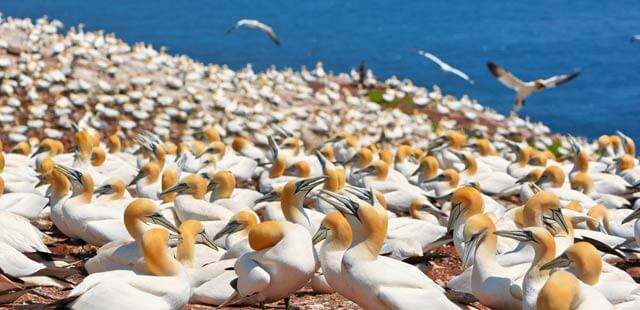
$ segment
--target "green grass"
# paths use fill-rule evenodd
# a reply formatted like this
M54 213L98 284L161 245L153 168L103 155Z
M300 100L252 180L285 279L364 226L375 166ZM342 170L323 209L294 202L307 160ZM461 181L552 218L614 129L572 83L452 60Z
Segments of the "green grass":
M552 153L557 157L560 157L561 155L561 153L559 151L561 147L561 142L559 141L554 141L554 142L550 147L549 145L548 150Z
M368 93L369 100L382 106L386 108L398 108L402 111L406 113L411 113L415 107L413 103L412 97L406 96L400 99L396 99L391 102L386 102L383 98L384 90L370 90Z

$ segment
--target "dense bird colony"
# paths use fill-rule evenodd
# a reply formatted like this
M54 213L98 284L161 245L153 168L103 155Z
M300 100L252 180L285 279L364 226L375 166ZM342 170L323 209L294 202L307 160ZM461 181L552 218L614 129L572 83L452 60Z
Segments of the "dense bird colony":
M431 90L394 77L379 82L370 70L336 74L325 71L320 62L314 70L271 69L255 73L249 65L237 72L225 66L202 64L186 56L173 56L140 43L131 46L111 34L85 31L79 26L62 35L59 21L6 18L0 24L0 252L0 303L13 307L38 305L67 306L76 309L173 309L218 306L272 307L277 303L306 308L423 309L491 308L500 309L640 309L640 289L632 277L640 244L640 206L635 197L640 188L640 173L633 140L620 132L594 141L552 134L546 126L513 116L505 117L468 98L443 95L436 85Z

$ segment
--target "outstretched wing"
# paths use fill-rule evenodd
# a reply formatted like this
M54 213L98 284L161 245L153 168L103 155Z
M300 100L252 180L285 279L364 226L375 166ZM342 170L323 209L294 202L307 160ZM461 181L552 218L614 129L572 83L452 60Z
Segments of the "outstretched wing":
M504 85L517 91L525 86L524 82L519 79L512 74L508 71L491 62L488 62L487 65L490 72Z
M425 52L421 50L420 49L419 54L429 59L437 64L442 67L448 66L448 64L447 64L434 55L428 52Z
M460 70L456 68L452 67L449 66L447 71L448 71L458 76L472 84L474 84L474 81L470 79L468 75Z
M276 46L280 46L280 42L272 28L264 24L260 23L260 25L259 29L269 36L269 37Z
M540 83L541 84L546 88L552 88L565 83L572 80L578 76L580 72L575 72L573 73L553 76L549 78L542 80L538 80L537 79L536 84Z

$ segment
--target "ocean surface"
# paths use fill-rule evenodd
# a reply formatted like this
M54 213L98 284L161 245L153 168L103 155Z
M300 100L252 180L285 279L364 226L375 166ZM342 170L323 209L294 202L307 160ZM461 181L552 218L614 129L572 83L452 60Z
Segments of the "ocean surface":
M112 32L130 43L144 41L157 47L166 46L171 53L188 55L203 62L227 64L236 69L252 62L254 69L263 69L273 64L279 67L312 68L317 61L322 61L328 71L348 71L363 61L382 79L395 75L399 78L408 78L423 86L439 85L444 92L460 96L466 94L503 113L509 113L515 94L492 77L485 66L489 60L503 66L525 81L580 69L581 75L570 83L531 96L520 114L542 121L557 132L593 137L619 129L636 139L640 138L640 43L632 44L628 41L632 34L640 34L640 2L635 0L597 1L593 0L505 1L450 0L446 1L387 1L379 0L357 1L332 0L328 1L254 1L240 0L228 1L208 0L204 1L126 0L97 1L81 0L2 0L0 10L6 16L38 18L43 15L60 20L68 26L84 23L85 29ZM271 25L281 39L282 45L279 49L261 32L243 28L228 36L224 32L240 18L255 18ZM417 49L427 50L470 75L477 82L472 86L454 75L443 73L437 66L416 53Z

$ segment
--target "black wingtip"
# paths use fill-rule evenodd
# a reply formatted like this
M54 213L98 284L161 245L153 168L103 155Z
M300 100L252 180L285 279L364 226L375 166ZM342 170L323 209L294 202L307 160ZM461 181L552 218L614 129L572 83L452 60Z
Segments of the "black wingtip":
M499 71L500 67L494 63L493 63L489 61L487 63L488 70L496 77L499 77Z
M604 243L600 241L586 236L583 236L579 238L574 238L574 243L577 242L586 242L592 245L598 250L604 253L607 253L618 257L624 259L626 258L624 254L620 250L616 249L615 249Z

